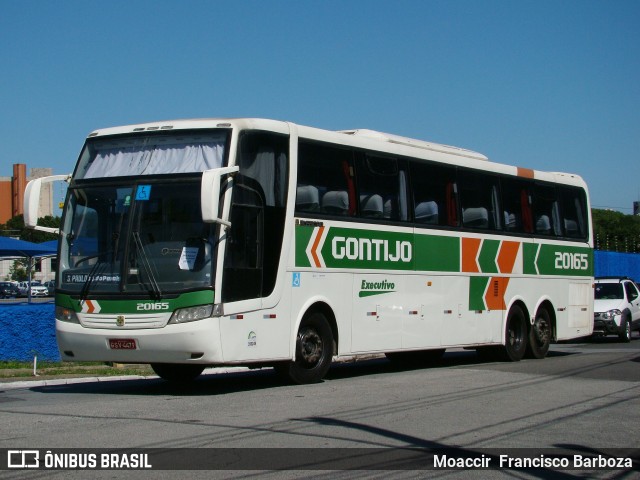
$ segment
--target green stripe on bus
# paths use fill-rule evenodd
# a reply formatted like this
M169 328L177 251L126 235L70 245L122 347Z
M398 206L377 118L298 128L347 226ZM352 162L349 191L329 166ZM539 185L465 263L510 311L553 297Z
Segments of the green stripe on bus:
M414 270L413 255L413 234L382 231L330 227L320 253L325 263L327 268L344 268Z
M298 267L310 267L311 265L306 254L306 248L309 243L315 227L309 226L296 226L295 231L295 240L296 244L295 253L295 265Z
M478 261L480 269L483 273L498 273L498 270L496 261L500 245L500 241L496 240L491 240L485 239L482 244L482 248L478 257Z
M469 310L486 310L486 306L484 296L488 283L492 277L477 277L473 276L475 277L470 277L469 296Z
M404 232L379 231L375 230L325 226L321 227L298 225L295 230L295 267L321 267L341 269L358 269L439 272L461 272L462 237ZM590 248L538 242L512 240L521 244L521 272L526 275L593 276L593 252ZM477 263L480 272L490 274L500 273L497 263L502 241L494 239L484 239L478 255ZM520 265L513 265L513 272L520 272Z
M414 240L415 246L414 250L415 256L415 269L421 271L456 272L461 271L460 260L461 253L460 238L458 237L433 235L416 235Z
M214 292L210 290L184 293L175 298L158 300L150 299L110 300L92 299L90 293L88 299L99 305L99 314L135 314L148 313L152 311L158 313L175 311L176 309L201 305L213 304L214 298ZM71 309L77 312L82 312L82 303L79 299L75 299L68 295L64 294L56 294L55 301L55 305ZM159 308L147 308L139 305L149 305L164 304L168 304Z

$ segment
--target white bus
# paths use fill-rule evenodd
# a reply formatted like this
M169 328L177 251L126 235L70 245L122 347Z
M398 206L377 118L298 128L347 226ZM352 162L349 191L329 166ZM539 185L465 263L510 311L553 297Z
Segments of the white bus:
M473 151L365 130L327 131L269 119L205 119L151 123L98 130L88 135L69 184L61 225L55 298L57 338L62 360L150 363L158 376L175 382L196 378L205 367L219 365L271 366L296 383L318 382L325 376L334 357L385 353L392 361L421 362L441 355L448 348L475 348L480 353L516 361L526 356L544 358L551 342L590 335L593 327L593 263L590 207L586 184L576 175L543 172L495 163ZM25 197L25 222L35 227L40 184L62 176L30 182Z

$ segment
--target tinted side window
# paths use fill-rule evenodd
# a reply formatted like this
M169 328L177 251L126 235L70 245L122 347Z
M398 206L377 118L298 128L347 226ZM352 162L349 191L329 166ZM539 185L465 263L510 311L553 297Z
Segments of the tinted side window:
M503 226L505 231L516 233L533 233L533 226L529 188L533 184L511 177L503 177L501 183L501 193L504 222Z
M586 196L583 190L579 188L567 187L560 187L560 209L563 217L562 224L564 231L564 236L571 238L582 239L587 238L588 227L587 222L588 218L586 208Z
M637 299L639 295L638 291L634 284L630 282L625 282L625 289L627 294L628 300L629 302L633 301Z
M534 227L537 234L542 235L561 236L562 232L561 221L556 188L552 186L540 184L535 184L533 192L533 199Z
M341 216L351 216L356 214L356 202L355 185L353 177L353 156L352 151L348 149L325 145L320 143L301 140L299 144L299 158L296 203L296 212L318 213Z
M259 132L248 132L241 135L237 162L240 168L238 173L234 178L234 183L230 218L232 225L227 234L227 244L225 256L222 298L227 302L269 296L275 285L281 252L286 206L286 194L288 186L288 170L289 138L281 135Z
M498 177L473 170L460 170L458 177L458 182L462 212L462 222L464 227L475 229L483 229L498 230L502 228L503 219L501 210L499 204L499 186Z
M410 162L411 188L413 196L414 218L415 223L429 225L452 226L458 226L458 212L456 178L456 168L435 164L416 162Z
M396 158L379 156L367 154L358 154L356 164L356 179L358 194L359 216L370 219L407 220L408 216L406 198L406 172L399 167L400 162Z

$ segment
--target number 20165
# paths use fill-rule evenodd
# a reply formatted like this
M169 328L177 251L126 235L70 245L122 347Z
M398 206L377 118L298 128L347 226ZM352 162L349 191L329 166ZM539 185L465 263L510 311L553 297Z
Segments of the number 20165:
M588 268L588 255L585 253L577 254L579 253L556 252L555 257L555 268L560 269L587 270Z

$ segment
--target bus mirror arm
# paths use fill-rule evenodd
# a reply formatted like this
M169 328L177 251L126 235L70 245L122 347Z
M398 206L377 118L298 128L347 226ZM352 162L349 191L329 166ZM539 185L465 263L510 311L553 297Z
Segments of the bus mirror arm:
M219 168L204 171L201 184L201 205L203 222L208 223L217 223L230 228L231 223L227 220L218 217L222 176L225 175L233 174L239 171L239 166L233 166L229 167Z
M30 181L25 189L23 209L24 213L24 219L25 227L36 230L57 234L60 232L58 228L38 226L37 224L42 184L57 181L64 181L69 183L71 177L70 173L65 175L54 175L35 179Z

